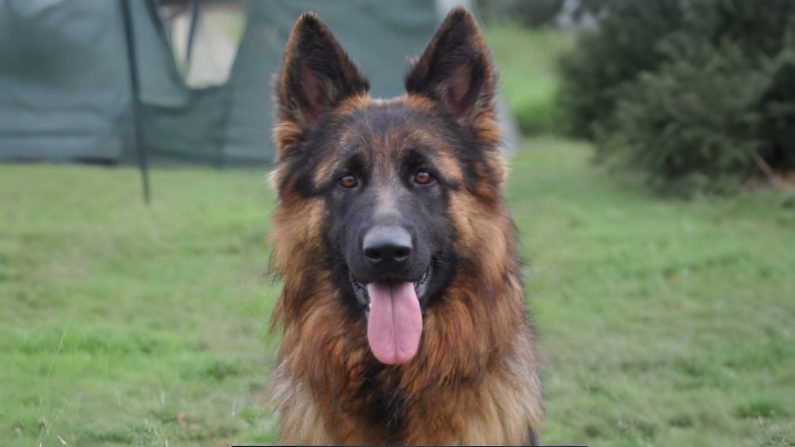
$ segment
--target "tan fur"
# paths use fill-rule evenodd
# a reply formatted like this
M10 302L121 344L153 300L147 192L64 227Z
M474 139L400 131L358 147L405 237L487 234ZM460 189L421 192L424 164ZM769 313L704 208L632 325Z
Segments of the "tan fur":
M379 133L368 130L367 111L372 107L403 107L432 115L435 102L417 93L390 100L372 100L365 94L356 94L336 104L331 117L339 119L359 114L357 132L343 134L333 150L344 150L350 138L359 138L370 149L368 162L379 175L394 169L390 163L401 151L420 145L435 148L433 161L450 183L449 213L456 236L456 255L461 261L442 299L424 311L422 336L417 355L408 363L373 369L375 359L369 349L364 318L347 310L324 264L327 255L321 232L328 213L322 197L301 197L286 170L288 165L280 163L270 177L279 194L279 205L273 216L273 267L284 279L284 288L272 315L272 326L284 330L278 365L273 377L273 404L281 411L282 441L287 444L526 444L530 430L538 434L543 415L534 337L527 320L514 238L515 227L503 203L501 190L508 172L498 150L499 132L489 96L466 116L466 123L483 147L483 157L465 174L455 150L441 134L411 128ZM306 123L294 115L292 110L283 106L273 135L282 159L303 141ZM399 427L372 416L372 409L383 407L380 397L400 399ZM309 176L316 187L336 172L331 156ZM415 69L427 68L436 38L415 65ZM297 43L291 36L284 65L289 64ZM475 32L472 43L485 51L485 42L479 32ZM283 105L288 94L283 85L276 91ZM485 87L492 89L495 80L489 69ZM348 61L344 53L335 53L337 60ZM475 26L472 17L465 13L468 26ZM447 19L437 36L453 22ZM346 76L359 76L348 66Z
M324 420L321 416L311 394L303 383L292 379L287 369L287 363L283 362L274 373L273 403L282 409L282 439L289 440L289 444L315 445L332 444L334 439L327 432Z
M528 430L540 427L542 412L536 360L530 333L525 326L521 283L511 272L517 268L503 254L511 248L512 223L501 208L491 209L461 193L455 195L453 209L468 210L454 213L455 225L462 238L462 250L470 254L471 265L464 266L448 292L446 300L425 313L423 337L418 354L410 363L385 369L378 378L386 388L391 388L405 400L403 439L390 439L384 427L372 427L363 417L368 403L366 398L353 397L365 374L365 361L369 355L364 324L360 318L350 318L341 306L328 277L316 271L313 281L306 281L306 266L319 256L319 245L311 243L323 212L320 204L281 208L275 218L277 225L272 237L280 267L286 281L283 296L274 312L274 319L284 321L285 332L275 384L282 414L283 440L287 444L304 443L373 444L396 442L404 444L518 444L527 442ZM304 303L299 312L289 312L290 307L299 301Z

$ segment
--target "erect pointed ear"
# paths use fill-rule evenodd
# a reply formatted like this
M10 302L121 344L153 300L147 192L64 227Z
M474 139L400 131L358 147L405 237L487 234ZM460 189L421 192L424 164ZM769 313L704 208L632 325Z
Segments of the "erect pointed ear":
M489 52L481 32L473 16L463 8L456 8L449 13L437 30L422 55L411 67L405 79L405 85L407 93L423 95L444 104L462 123L477 127L482 127L478 120L487 119L490 126L494 119L494 109L493 102L495 78Z
M275 95L279 123L276 137L280 150L317 124L323 115L329 110L339 104L341 100L349 96L368 93L370 83L360 72L357 66L345 52L327 27L315 13L304 13L297 20L289 37L279 75L275 87Z

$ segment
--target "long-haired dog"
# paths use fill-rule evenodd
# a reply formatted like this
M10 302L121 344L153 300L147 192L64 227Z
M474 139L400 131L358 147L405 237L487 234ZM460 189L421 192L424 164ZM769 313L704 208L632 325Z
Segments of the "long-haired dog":
M533 334L528 319L515 241L515 227L501 196L507 172L499 152L500 137L494 104L495 76L486 43L473 17L463 9L455 9L446 17L420 57L412 62L405 79L405 95L385 101L368 96L369 83L316 14L302 14L292 30L275 87L277 123L273 134L278 148L278 163L271 177L279 194L272 235L274 267L285 283L272 320L284 333L273 382L275 403L281 411L281 435L286 444L523 444L535 442L543 413Z

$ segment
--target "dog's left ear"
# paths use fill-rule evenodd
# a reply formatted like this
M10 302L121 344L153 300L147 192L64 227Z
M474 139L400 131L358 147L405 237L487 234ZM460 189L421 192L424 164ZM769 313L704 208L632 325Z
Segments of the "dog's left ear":
M494 108L493 101L495 85L495 77L488 49L483 36L473 16L463 8L456 8L449 13L437 30L422 55L411 67L405 79L406 93L423 95L444 104L461 123L481 129L485 125L492 126L494 121Z

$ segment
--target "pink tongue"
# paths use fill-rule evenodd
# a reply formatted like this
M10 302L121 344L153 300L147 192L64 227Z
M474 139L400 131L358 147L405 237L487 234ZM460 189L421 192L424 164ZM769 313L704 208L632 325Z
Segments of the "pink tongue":
M384 364L395 364L404 363L412 359L417 351L422 330L422 320L420 307L413 284L409 282L395 284L371 283L367 285L371 306L369 314L367 333L369 345L376 358Z

